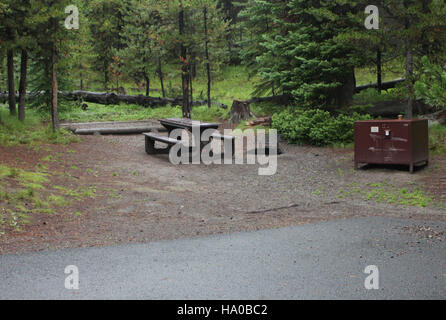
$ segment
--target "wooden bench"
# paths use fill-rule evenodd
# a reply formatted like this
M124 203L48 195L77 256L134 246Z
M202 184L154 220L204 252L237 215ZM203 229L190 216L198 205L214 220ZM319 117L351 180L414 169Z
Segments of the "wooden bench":
M158 134L157 132L151 132L149 133L142 133L145 137L145 147L146 153L151 155L156 154L168 154L172 146L182 143L182 141ZM233 157L235 153L235 136L222 135L222 134L216 132L212 134L210 142L214 139L219 139L224 141L225 152L231 153ZM164 143L169 146L166 148L155 148L155 143L156 141ZM230 141L232 148L231 152L229 152L228 145L225 141ZM208 143L208 142L202 144L200 150ZM192 149L190 146L190 152Z
M168 154L172 146L181 143L181 140L172 139L172 138L165 136L159 135L158 133L152 132L150 133L142 133L145 137L145 149L147 154ZM155 148L155 142L158 141L166 144L169 146L166 148L158 148L160 149Z

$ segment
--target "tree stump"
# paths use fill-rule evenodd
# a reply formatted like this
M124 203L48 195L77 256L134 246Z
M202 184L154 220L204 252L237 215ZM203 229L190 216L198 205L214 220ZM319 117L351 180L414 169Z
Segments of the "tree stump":
M233 104L230 111L230 120L232 124L238 124L243 120L249 120L250 116L251 116L250 105L248 102L244 101L240 101L234 100Z

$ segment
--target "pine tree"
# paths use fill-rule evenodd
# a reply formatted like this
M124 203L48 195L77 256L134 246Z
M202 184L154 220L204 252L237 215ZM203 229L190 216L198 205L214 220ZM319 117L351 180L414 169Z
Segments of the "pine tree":
M34 61L31 69L33 75L33 79L31 83L35 94L34 105L44 103L51 111L52 127L55 132L59 127L58 110L58 92L61 87L61 81L67 68L65 63L63 63L69 54L67 50L67 44L75 35L74 31L70 31L65 28L63 23L66 17L65 8L72 2L68 0L30 0L30 4L33 9L32 24L36 30L40 30L35 35L37 46L34 52Z
M266 1L250 0L244 5L244 9L240 12L239 17L242 21L241 24L243 29L246 29L247 36L240 42L241 50L240 56L243 64L246 65L250 76L254 76L260 73L261 66L257 61L257 57L261 56L267 52L266 47L262 44L265 40L265 36L279 32L278 25L274 23L273 9L274 3ZM259 95L271 92L274 96L276 93L276 88L279 87L279 83L274 81L270 81L264 78L260 84L258 84L254 95Z
M274 86L284 94L291 94L297 102L307 106L318 107L344 106L351 102L355 87L354 68L356 61L357 50L353 45L335 40L337 36L350 30L355 22L353 15L360 10L357 1L333 1L275 0L269 1L253 0L252 5L258 7L254 11L260 14L255 19L262 21L267 27L271 24L272 28L262 35L259 46L252 46L248 49L253 51L244 54L252 57L258 52L256 60L262 81L258 86L260 90Z
M130 5L128 0L93 0L88 3L88 9L87 16L89 23L92 40L91 44L95 54L93 67L103 75L102 81L107 91L111 78L112 65L117 56L117 52L124 49L123 32L125 18L123 14Z

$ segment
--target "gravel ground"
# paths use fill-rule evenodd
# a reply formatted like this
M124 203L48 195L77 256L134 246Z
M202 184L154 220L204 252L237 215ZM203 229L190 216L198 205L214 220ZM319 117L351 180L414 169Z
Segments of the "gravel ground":
M338 150L281 144L285 153L278 158L277 174L270 176L258 176L258 165L185 165L175 166L170 164L166 155L150 156L144 152L144 137L140 135L123 136L88 136L83 138L83 142L68 147L76 151L62 155L79 168L77 174L79 181L95 184L102 196L78 209L85 213L81 218L48 217L43 225L39 223L26 228L24 232L11 235L0 244L0 253L20 252L71 247L86 247L182 238L203 235L276 228L314 222L356 217L377 216L431 220L446 220L445 209L433 205L427 208L407 207L364 199L363 195L350 191L354 188L367 191L370 183L388 183L397 189L433 186L438 182L439 189L433 190L439 201L444 201L444 189L440 188L445 174L446 162L444 158L432 159L430 167L421 169L411 176L405 167L370 167L357 171L353 171L353 152L349 150ZM97 173L93 176L84 172L89 168ZM114 196L108 194L109 188L114 190Z

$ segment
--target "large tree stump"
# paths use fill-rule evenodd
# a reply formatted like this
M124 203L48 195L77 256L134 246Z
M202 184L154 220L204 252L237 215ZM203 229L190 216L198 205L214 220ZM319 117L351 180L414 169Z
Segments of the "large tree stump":
M232 124L238 124L243 120L249 120L249 119L251 115L250 106L249 102L245 101L242 101L234 100L233 104L230 111L230 120Z

